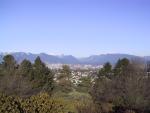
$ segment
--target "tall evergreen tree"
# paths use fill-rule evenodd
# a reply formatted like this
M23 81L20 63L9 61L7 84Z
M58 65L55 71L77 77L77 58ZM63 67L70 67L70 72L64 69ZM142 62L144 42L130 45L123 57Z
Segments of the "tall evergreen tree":
M72 91L72 87L71 76L71 70L69 66L65 65L63 65L61 71L60 69L60 73L58 77L57 76L58 86L62 92L68 93L68 92Z
M30 61L25 59L26 60L23 60L19 67L19 73L20 75L25 77L29 77L30 80L34 79L33 78L33 72L32 65Z
M10 75L15 74L15 71L17 64L14 57L11 55L8 55L4 56L2 64L2 69L3 69L5 74Z
M119 75L126 71L126 70L128 67L130 63L130 61L126 58L122 58L124 59L119 59L115 66L114 71L114 75Z
M53 80L54 76L52 71L47 67L46 66L41 60L40 57L37 57L33 66L34 73L34 77L33 78L36 83L35 87L38 87L43 89L44 90L49 90L47 91L51 92L53 88Z
M33 67L34 69L34 76L36 79L40 79L43 78L47 70L45 70L46 66L45 65L41 60L40 57L37 57L35 60L35 62L33 66L35 67Z
M106 63L105 63L102 69L101 68L98 74L98 77L105 76L109 77L112 73L112 65L108 62Z

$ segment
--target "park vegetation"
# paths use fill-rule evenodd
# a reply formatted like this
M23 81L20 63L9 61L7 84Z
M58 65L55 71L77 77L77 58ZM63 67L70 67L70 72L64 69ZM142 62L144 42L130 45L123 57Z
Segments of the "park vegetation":
M21 63L17 63L13 56L9 55L5 55L3 59L2 63L0 63L0 113L150 113L150 78L144 68L143 63L134 60L130 61L126 58L118 60L118 62L114 65L112 65L108 62L104 64L103 68L98 69L95 77L88 76L84 76L80 78L78 83L74 84L71 79L72 77L72 71L69 66L65 65L61 69L57 71L57 77L56 74L56 70L52 70L47 67L38 56L33 64L28 60L24 59Z

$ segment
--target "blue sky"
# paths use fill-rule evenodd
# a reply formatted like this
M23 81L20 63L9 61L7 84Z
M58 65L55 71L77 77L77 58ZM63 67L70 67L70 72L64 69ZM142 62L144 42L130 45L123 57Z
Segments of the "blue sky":
M71 54L79 57L88 56L94 54L117 53L126 53L138 55L142 56L145 55L150 55L150 0L0 0L0 52L14 52L18 51L27 52L31 52L36 53L45 52L49 54Z

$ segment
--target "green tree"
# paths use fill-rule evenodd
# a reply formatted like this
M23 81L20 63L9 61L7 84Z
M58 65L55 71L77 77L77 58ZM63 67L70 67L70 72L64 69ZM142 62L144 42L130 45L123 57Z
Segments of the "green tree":
M18 67L17 71L16 76L14 76L13 80L14 80L12 84L11 84L13 87L14 93L19 96L28 96L33 94L31 93L33 89L32 88L33 72L33 70L32 65L30 61L25 59L25 61L24 59Z
M119 59L115 66L114 71L114 75L120 75L124 72L125 72L128 67L130 63L130 61L126 58L122 58L124 59Z
M7 55L5 56L4 56L2 64L2 68L5 74L7 75L11 75L15 73L15 70L17 65L15 60L13 56L11 55Z
M99 77L104 76L105 76L109 77L112 73L112 65L108 62L106 63L105 63L102 69L101 68L98 74Z
M34 77L33 78L35 83L35 87L40 88L42 88L44 90L48 90L50 93L52 91L54 86L53 85L54 80L53 82L54 75L53 72L47 67L46 66L41 60L40 57L37 57L33 66L34 73Z
M14 86L13 82L14 84L14 80L16 73L16 67L17 65L15 60L13 56L11 55L7 55L3 57L3 61L0 67L1 73L2 77L1 75L0 82L0 91L10 93L12 93L12 88L14 91Z
M149 86L148 77L145 76L144 70L142 71L140 67L141 66L134 65L133 63L129 64L126 64L129 62L123 62L122 64L121 59L118 64L121 64L121 69L122 69L118 76L113 76L112 79L108 79L108 78L104 76L98 77L97 78L94 83L91 93L93 99L95 103L96 103L100 106L98 107L101 108L104 103L111 104L114 106L114 110L115 110L119 109L116 107L120 107L125 110L131 110L136 109L140 111L145 110L149 110L149 98L148 94L149 94L148 90ZM114 111L115 113L119 111ZM126 61L128 60L124 60L122 61Z
M33 72L32 65L30 61L25 59L26 60L23 60L19 67L19 73L21 76L28 77L31 79L33 78L32 75L33 77Z
M57 78L58 84L59 89L63 92L67 93L71 91L72 91L72 87L71 76L71 70L69 66L65 65L63 65L61 71L60 69L60 73Z
M84 76L86 77L82 77L78 80L80 81L77 85L77 91L87 93L89 92L91 87L92 81L90 76Z

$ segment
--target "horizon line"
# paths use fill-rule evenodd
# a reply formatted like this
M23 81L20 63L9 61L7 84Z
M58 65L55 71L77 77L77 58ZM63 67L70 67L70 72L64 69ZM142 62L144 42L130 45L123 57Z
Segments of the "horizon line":
M72 56L77 58L81 58L93 56L107 55L119 54L120 55L131 55L141 57L145 57L150 56L150 55L139 55L128 53L123 53L119 52L121 53L116 52L115 54L115 52L109 53L110 52L107 53L93 54L85 56L81 56L83 57L79 56L81 57L71 54L57 54L45 52L27 52L19 51L5 52L0 51L0 54L4 54L8 55L6 54L19 53L32 54L38 55L43 54L55 56Z

